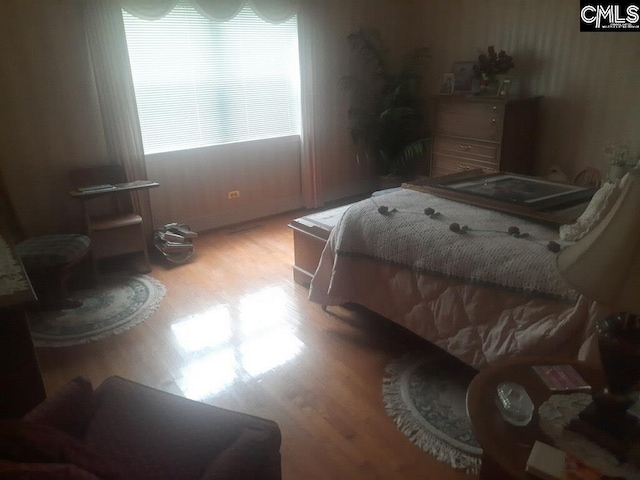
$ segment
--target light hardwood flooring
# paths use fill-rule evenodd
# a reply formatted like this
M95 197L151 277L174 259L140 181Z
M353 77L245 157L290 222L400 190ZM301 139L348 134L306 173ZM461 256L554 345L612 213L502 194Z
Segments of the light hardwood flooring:
M145 322L119 335L89 344L64 348L38 348L38 354L47 391L52 392L78 374L91 380L95 387L112 374L214 405L276 420L282 431L282 467L284 479L439 479L448 480L473 478L444 465L414 445L397 428L386 412L380 392L386 363L406 353L430 346L424 341L388 321L335 309L333 315L307 300L308 291L292 280L293 240L286 223L304 212L296 212L203 234L196 240L196 254L190 263L172 267L158 259L150 275L164 283L168 292L157 312Z

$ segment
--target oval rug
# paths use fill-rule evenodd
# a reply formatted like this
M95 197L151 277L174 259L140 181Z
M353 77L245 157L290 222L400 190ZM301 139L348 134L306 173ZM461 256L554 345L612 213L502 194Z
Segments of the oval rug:
M75 309L35 312L30 314L29 322L34 343L38 347L62 347L80 344L101 339L108 336L120 333L146 320L159 306L166 292L165 286L159 281L147 275L112 275L101 277L97 287L85 290L78 290L71 295L71 299L83 301L83 305Z
M431 351L424 353L412 354L389 364L386 368L388 374L383 381L383 397L387 412L395 421L399 429L415 444L441 461L451 466L473 474L479 473L482 451L473 434L471 424L466 411L466 394L468 386L476 372L472 368L443 352Z

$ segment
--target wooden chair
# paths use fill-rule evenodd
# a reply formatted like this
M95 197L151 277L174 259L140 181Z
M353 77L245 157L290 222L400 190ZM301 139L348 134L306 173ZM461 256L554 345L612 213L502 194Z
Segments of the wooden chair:
M101 194L82 199L83 211L87 233L91 239L92 246L91 253L94 277L99 275L99 263L102 259L137 252L141 253L144 258L146 272L151 270L142 217L134 211L130 192L106 191ZM124 167L120 165L102 165L102 166L74 169L71 173L71 182L75 188L79 188L107 184L114 185L128 182Z
M38 299L40 308L53 309L76 308L83 303L69 299L69 292L68 283L74 266L85 258L90 249L91 240L86 235L76 234L60 234L36 236L27 238L15 212L14 208L6 188L0 170L0 233L15 246L15 250L21 260Z

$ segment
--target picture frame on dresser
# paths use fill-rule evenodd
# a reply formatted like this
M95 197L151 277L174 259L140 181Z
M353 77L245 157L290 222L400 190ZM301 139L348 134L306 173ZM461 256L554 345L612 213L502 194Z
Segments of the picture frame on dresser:
M473 67L475 63L474 61L461 61L457 62L454 62L452 66L452 71L455 78L454 87L454 91L469 92L472 90L472 83L474 75Z
M455 75L452 73L445 73L441 75L440 85L440 89L439 94L444 95L451 95L454 93L455 83Z
M501 98L507 98L509 93L510 88L512 83L510 79L503 79L500 84L498 91L497 96Z

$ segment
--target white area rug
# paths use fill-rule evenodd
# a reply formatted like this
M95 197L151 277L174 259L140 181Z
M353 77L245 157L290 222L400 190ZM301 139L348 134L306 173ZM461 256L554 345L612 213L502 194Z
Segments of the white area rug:
M388 414L394 419L399 428L412 442L444 463L472 474L479 473L482 451L473 434L471 424L466 411L466 393L470 382L475 374L475 370L443 352L434 350L410 355L391 363L387 367L388 374L383 383L383 397Z
M74 292L71 299L83 301L83 305L75 309L31 313L29 321L34 344L39 347L62 347L86 343L121 333L149 318L159 306L166 292L165 286L159 281L147 275L104 276L96 288Z

